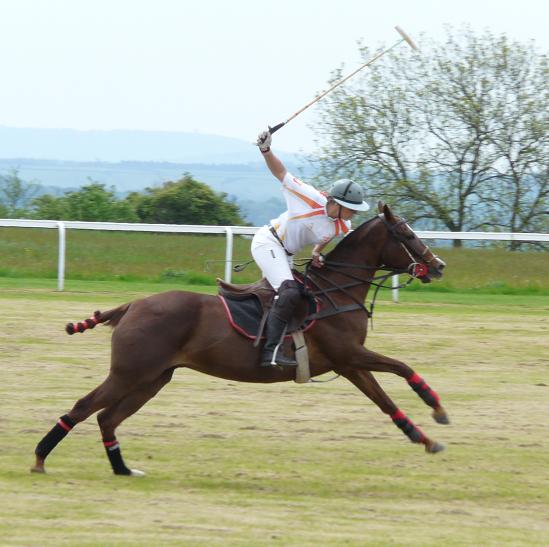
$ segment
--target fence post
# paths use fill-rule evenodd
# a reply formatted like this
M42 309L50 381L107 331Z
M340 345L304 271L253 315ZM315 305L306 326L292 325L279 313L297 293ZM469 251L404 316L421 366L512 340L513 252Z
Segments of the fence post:
M57 221L58 233L59 244L58 263L58 291L64 291L65 266L65 260L66 238L66 231L64 222Z
M398 298L399 296L398 291L399 279L399 275L397 274L392 276L392 298L394 303L398 303Z
M226 237L226 244L225 267L225 272L224 281L230 283L231 281L232 269L233 247L233 232L232 227L225 227Z

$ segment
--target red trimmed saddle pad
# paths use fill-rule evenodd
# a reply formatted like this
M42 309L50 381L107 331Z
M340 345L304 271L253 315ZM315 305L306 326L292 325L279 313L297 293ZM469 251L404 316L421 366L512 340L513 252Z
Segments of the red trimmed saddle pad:
M263 316L263 306L258 296L254 294L241 294L234 296L226 292L218 295L223 304L229 322L234 329L244 336L252 340L255 340L260 327L261 320ZM316 320L307 318L311 315L319 311L319 304L311 294L304 293L301 301L296 308L293 318L289 325L287 333L288 335L297 330L301 330L305 331L311 328Z

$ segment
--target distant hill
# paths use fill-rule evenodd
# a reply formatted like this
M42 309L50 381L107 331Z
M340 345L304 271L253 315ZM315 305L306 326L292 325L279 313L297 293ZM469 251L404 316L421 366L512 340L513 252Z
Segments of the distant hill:
M274 197L280 197L279 183L271 174L263 162L244 164L190 164L147 162L119 162L115 163L97 162L76 162L20 159L0 159L0 174L5 174L11 170L17 170L21 178L28 182L35 182L48 187L56 187L61 190L78 188L94 180L109 186L114 186L119 194L124 194L130 191L140 191L147 187L158 185L170 180L177 180L188 172L196 179L209 185L217 191L224 192L241 200L264 200ZM296 164L286 162L287 168L298 175L303 170Z
M16 169L23 180L40 184L44 193L59 195L68 190L75 190L93 180L114 187L119 195L176 180L189 172L195 179L207 184L217 191L226 193L239 204L248 221L254 224L262 224L284 211L284 205L278 181L271 175L260 156L256 147L249 142L220 136L189 133L135 131L80 131L65 129L33 129L0 127L0 175ZM305 168L305 159L299 156L277 151L277 155L282 159L289 170L298 175L311 176L311 168Z
M86 162L110 162L133 161L180 163L233 164L244 164L258 161L258 149L252 144L253 134L249 142L234 138L196 133L174 132L118 130L106 131L82 131L70 129L47 129L17 128L0 126L0 158L18 158ZM280 157L287 161L296 161L296 155L280 152Z

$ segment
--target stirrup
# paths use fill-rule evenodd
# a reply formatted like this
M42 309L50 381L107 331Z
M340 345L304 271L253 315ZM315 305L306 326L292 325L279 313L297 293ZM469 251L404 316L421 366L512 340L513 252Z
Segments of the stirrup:
M297 367L298 364L296 360L282 354L276 357L276 362L274 366L286 366Z
M281 352L288 325L285 321L282 332L278 333L279 337L278 342L273 351L264 347L261 355L260 364L261 367L273 367L288 366L297 367L297 362L293 359L286 356ZM266 345L268 345L269 341L268 339Z
M261 367L284 366L297 366L298 363L293 359L284 355L282 352L279 352L281 344L278 344L275 349L270 356L266 356L262 355L260 365Z

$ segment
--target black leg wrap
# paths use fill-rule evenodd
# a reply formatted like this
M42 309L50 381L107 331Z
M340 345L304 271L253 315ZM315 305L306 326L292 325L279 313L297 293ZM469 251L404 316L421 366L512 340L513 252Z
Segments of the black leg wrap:
M432 395L431 390L427 391L418 386L411 384L412 389L413 389L426 404L434 409L439 404L439 400Z
M411 442L417 443L421 443L424 439L424 435L421 430L416 427L409 419L407 416L399 412L397 416L391 417L396 426L406 435L407 435Z
M104 443L106 452L113 470L114 474L119 475L131 475L131 470L127 468L124 462L122 457L119 443L116 441L111 441L113 442Z
M59 420L55 426L48 432L38 444L35 450L35 455L40 458L45 459L49 454L57 445L70 431L75 425L73 421L66 415L64 415Z
M419 397L429 406L433 408L437 408L440 404L440 399L437 393L415 372L407 381L410 386Z

